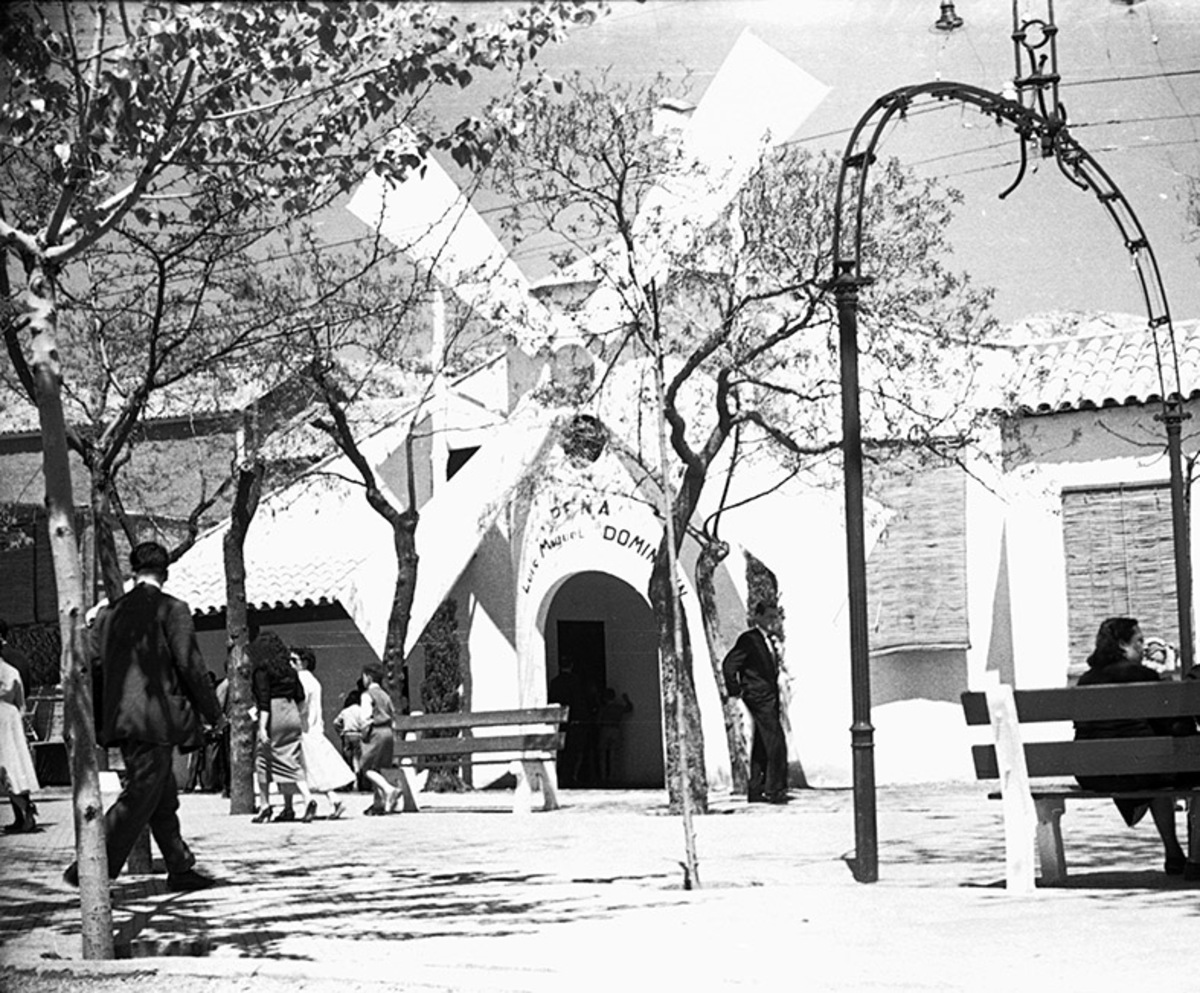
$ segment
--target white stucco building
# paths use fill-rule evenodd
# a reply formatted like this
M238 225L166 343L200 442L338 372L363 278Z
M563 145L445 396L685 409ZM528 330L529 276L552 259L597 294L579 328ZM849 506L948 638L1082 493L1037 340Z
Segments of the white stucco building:
M998 462L877 479L869 492L869 600L877 779L880 783L969 778L968 739L957 697L992 668L1021 687L1064 685L1103 615L1132 612L1148 630L1176 641L1168 477L1148 335L1136 318L1060 322L1055 336L1033 339L1017 352L1023 407L1003 418L996 435ZM514 355L453 386L440 409L439 443L424 446L420 490L427 494L417 534L421 563L410 637L412 678L421 680L420 631L444 597L456 603L470 709L540 705L562 657L569 654L603 684L630 696L635 709L623 727L619 783L659 787L663 775L656 633L645 591L661 529L652 491L640 483L618 443L622 409L579 414L541 408L513 389L513 376L553 375L552 355ZM719 623L726 648L745 624L746 551L774 572L785 612L786 654L795 679L790 713L792 772L813 787L850 784L850 697L844 544L840 489L792 483L728 516L723 534L733 547L718 576ZM249 599L259 609L279 609L290 639L315 643L329 691L353 681L366 646L378 654L396 571L389 529L354 488L337 479L337 464L326 464L264 502L246 545ZM683 554L681 580L712 784L728 784L729 765L718 695L692 583L695 548L689 539ZM219 612L224 603L220 527L177 563L170 586L200 613ZM380 432L367 446L390 488L404 487L394 453L400 427ZM1177 328L1184 369L1193 369L1200 329L1191 321ZM735 495L759 488L772 469L767 465L735 479ZM321 606L344 608L347 621L319 617ZM1196 451L1196 427L1185 425L1184 453ZM599 444L571 444L573 427Z

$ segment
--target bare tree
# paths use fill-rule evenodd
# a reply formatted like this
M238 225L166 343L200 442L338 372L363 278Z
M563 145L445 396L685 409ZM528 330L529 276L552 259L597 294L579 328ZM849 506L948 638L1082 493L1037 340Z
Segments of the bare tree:
M23 3L5 8L3 32L7 94L0 116L10 152L46 179L4 206L0 227L6 277L15 261L23 284L6 286L9 301L20 298L30 336L28 362L42 430L48 519L55 564L76 799L75 808L86 957L111 957L112 946L89 691L81 632L85 604L62 403L63 358L58 337L67 276L121 228L149 237L178 223L201 228L212 220L211 200L234 208L269 204L284 217L311 214L347 190L368 169L399 173L418 166L431 147L444 147L463 165L487 159L504 119L482 114L447 129L422 128L416 109L439 85L466 86L474 71L521 66L571 22L594 16L588 8L556 2L529 6L481 31L433 8L378 4L161 5Z
M706 802L702 739L688 647L679 656L670 552L678 553L688 534L715 461L738 429L760 448L770 444L786 468L837 454L841 444L834 312L827 282L837 162L792 145L767 150L715 219L697 208L698 223L688 226L689 207L668 195L677 183L694 190L697 165L670 133L655 133L653 118L669 92L661 82L633 90L576 78L565 96L529 122L517 151L503 159L500 184L515 202L512 230L548 226L565 242L564 262L587 255L606 308L580 311L595 321L582 328L595 354L612 367L639 368L645 385L662 369L661 411L674 461L663 476L656 468L653 422L628 402L622 405L626 423L613 426L643 458L647 476L669 489L671 512L648 591L658 622L664 665L663 714L681 708L686 718L681 742L667 723L669 781L675 803L679 764L686 766L689 800L702 811ZM863 305L866 444L877 453L914 447L952 457L973 438L977 413L969 398L982 344L993 326L986 313L990 296L947 268L947 225L958 196L891 163L878 171L867 204L876 285ZM649 385L629 397L655 395ZM620 378L613 372L598 388Z

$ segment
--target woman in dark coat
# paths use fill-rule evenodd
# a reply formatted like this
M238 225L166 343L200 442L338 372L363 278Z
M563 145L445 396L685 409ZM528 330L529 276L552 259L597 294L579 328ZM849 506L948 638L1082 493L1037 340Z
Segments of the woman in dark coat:
M257 824L272 820L273 811L270 802L271 782L278 784L284 807L273 820L280 821L295 820L294 795L300 793L307 807L312 802L301 764L301 746L302 724L299 707L305 696L297 674L290 661L290 652L286 644L273 631L263 631L249 646L252 690L257 712L257 732L255 758L255 774L258 791L258 811L254 819Z
M1137 619L1113 616L1103 621L1097 634L1095 648L1087 661L1088 669L1079 679L1078 686L1160 681L1160 674L1143 664L1144 638ZM1183 874L1185 867L1185 855L1177 836L1175 821L1175 801L1171 795L1146 800L1118 798L1114 801L1128 826L1134 826L1150 811L1164 846L1166 873L1174 875ZM1196 734L1195 720L1147 720L1112 720L1075 722L1075 740ZM1083 788L1103 792L1130 791L1192 785L1196 779L1195 774L1138 774L1077 778Z

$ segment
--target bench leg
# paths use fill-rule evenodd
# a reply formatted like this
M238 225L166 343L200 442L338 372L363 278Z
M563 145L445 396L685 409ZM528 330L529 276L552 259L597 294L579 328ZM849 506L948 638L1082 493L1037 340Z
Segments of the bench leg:
M546 768L545 761L538 759L524 759L515 762L513 771L517 781L514 793L514 813L529 813L532 809L532 791L540 788L543 798L543 810L555 810L559 808L556 790L553 781Z
M1060 823L1060 819L1065 809L1065 801L1061 798L1035 799L1037 815L1036 841L1042 880L1048 884L1062 883L1066 878L1067 872Z
M548 769L545 761L540 759L534 761L530 764L536 767L538 779L540 780L543 797L543 810L548 811L559 809L556 784L553 771Z
M511 768L516 780L514 791L513 814L528 814L532 812L532 793L536 772L530 769L531 763L517 760L513 762Z
M1186 858L1189 863L1200 862L1200 799L1193 795L1187 799L1186 823L1187 827L1187 851Z
M419 812L419 808L415 799L415 795L410 778L410 769L402 762L398 765L396 779L403 796L403 811L407 813L412 812Z

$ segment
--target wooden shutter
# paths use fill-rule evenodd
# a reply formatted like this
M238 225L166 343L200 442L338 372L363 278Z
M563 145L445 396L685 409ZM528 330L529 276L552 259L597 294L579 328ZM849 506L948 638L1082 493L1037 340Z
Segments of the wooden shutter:
M872 490L872 496L882 501L893 514L867 564L871 651L876 654L917 649L962 649L969 646L967 597L965 502L965 474L957 468L923 468L901 476L882 479Z
M1095 643L1095 634L1102 620L1112 615L1137 617L1146 636L1159 636L1178 646L1178 633L1171 498L1167 483L1156 483L1097 489L1066 489L1062 496L1070 646L1070 667L1073 672L1082 669Z

